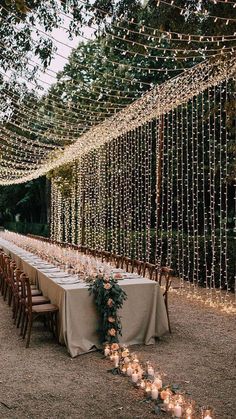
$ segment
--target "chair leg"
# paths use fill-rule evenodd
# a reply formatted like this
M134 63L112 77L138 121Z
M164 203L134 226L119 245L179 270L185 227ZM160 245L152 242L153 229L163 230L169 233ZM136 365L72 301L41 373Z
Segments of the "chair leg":
M27 318L27 316L25 312L25 308L23 306L22 315L22 319L21 328L20 335L23 335L24 327L25 322Z
M3 296L4 302L6 300L8 288L8 284L5 280L4 294Z
M19 315L17 323L17 328L19 328L21 320L22 314L22 304L20 304L19 311Z
M22 335L22 337L24 340L26 335L28 324L28 316L27 316L25 321L24 328Z
M12 289L13 288L9 287L8 296L8 305L11 306L13 293L12 294Z
M55 312L54 318L55 332L55 336L58 343L59 343L59 338L58 323L58 312Z
M170 320L168 306L168 301L166 297L165 302L166 309L167 315L168 325L170 335L172 333L170 324Z
M12 318L14 319L15 318L16 308L16 298L14 294L12 297Z
M32 325L33 320L32 317L30 317L29 322L27 337L26 344L26 348L30 347L29 346L30 340L31 335Z

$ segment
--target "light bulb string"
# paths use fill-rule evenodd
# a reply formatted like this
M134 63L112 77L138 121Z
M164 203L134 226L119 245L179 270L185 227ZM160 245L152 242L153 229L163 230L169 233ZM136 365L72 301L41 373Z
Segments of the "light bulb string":
M172 2L169 2L165 0L157 0L157 5L161 3L165 5L167 5L176 9L180 10L180 14L183 14L186 10L186 12L201 16L209 18L213 18L215 21L220 20L226 22L226 26L227 24L236 22L236 18L223 17L209 14L207 10L205 10L202 12L198 10L199 11L189 12L191 11L175 4L174 1L175 0L169 0Z
M167 34L172 34L178 36L182 38L185 36L197 37L198 39L209 38L216 39L224 37L235 37L235 33L232 35L227 35L223 36L219 35L220 36L210 35L202 35L186 34L177 32L169 31L164 31L164 30L145 25L141 22L135 21L134 17L130 20L126 19L122 17L121 22L126 22L130 24L136 25L142 28L142 33L145 29L153 31L154 36L157 31L163 33ZM91 9L98 11L106 16L111 17L111 19L114 15L113 14L103 10L103 9L93 6L95 5L90 5ZM88 4L84 2L86 1L80 0L78 1L88 7ZM74 19L67 15L66 16L72 20ZM129 30L128 27L127 30Z

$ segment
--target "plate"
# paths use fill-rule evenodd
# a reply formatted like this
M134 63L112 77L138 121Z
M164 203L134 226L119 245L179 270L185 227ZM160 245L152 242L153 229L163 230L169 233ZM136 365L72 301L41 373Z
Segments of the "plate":
M55 281L59 284L67 285L79 283L82 282L78 279L68 278L64 278L59 279L58 281Z
M49 273L49 277L54 278L68 278L72 276L64 272L58 271L60 272L53 272Z

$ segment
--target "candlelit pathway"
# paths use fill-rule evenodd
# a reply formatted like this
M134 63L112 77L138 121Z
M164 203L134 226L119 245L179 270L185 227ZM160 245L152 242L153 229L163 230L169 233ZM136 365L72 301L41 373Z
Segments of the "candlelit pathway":
M93 417L100 418L119 418L128 419L156 417L152 413L152 404L145 403L141 394L131 386L127 378L112 375L106 372L111 363L103 359L99 353L88 354L73 359L69 358L64 347L58 346L45 332L33 333L31 347L26 350L12 323L11 312L5 303L0 299L0 417L4 419L11 418L48 418L73 418L89 419ZM179 383L183 389L189 392L194 400L200 405L209 404L215 408L217 416L226 419L235 419L236 413L234 386L234 349L236 345L235 332L235 319L210 309L203 308L197 303L189 302L183 297L171 295L170 306L173 334L164 338L155 346L137 346L135 349L143 361L150 360L155 365L160 365L161 369L168 374L166 381L172 383Z

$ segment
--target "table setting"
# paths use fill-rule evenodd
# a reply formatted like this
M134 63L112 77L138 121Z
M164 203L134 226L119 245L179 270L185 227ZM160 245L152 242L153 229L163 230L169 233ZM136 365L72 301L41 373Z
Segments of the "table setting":
M154 344L156 338L161 336L168 331L168 324L162 291L158 283L131 273L116 268L112 265L90 256L82 254L72 249L64 249L58 246L45 243L14 233L5 231L0 233L0 247L16 261L17 266L27 274L32 282L36 282L44 296L48 297L52 304L56 304L59 308L58 324L59 330L59 342L66 346L71 358L86 353L102 346L97 333L98 325L98 312L92 296L89 292L89 286L96 280L99 275L107 281L112 279L126 292L127 298L119 312L122 323L122 334L120 342L128 345L139 344Z

